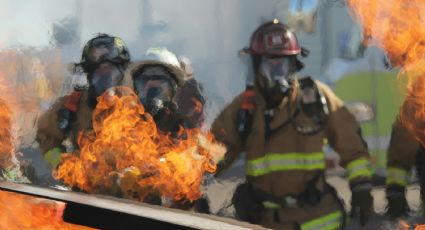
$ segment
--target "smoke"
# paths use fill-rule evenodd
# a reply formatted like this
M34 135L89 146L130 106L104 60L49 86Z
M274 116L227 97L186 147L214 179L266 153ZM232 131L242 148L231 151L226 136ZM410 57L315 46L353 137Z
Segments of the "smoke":
M193 63L196 77L205 85L206 96L209 100L207 121L211 122L220 109L244 88L245 78L250 70L249 60L242 60L237 56L238 50L248 45L251 34L260 24L276 17L286 23L290 1L269 0L265 1L247 0L220 1L214 0L181 0L177 3L171 0L129 0L124 3L114 0L64 0L60 1L50 0L16 1L0 0L0 28L2 32L0 39L0 48L21 46L39 49L43 47L58 48L61 52L61 59L65 64L79 60L84 43L98 33L107 33L122 37L129 47L134 61L140 59L149 47L164 46L173 51L179 56L189 57ZM316 34L297 33L302 45L311 50L310 56L302 60L307 64L302 74L310 75L317 78L331 57L336 56L336 43L333 33L347 28L338 24L348 24L348 20L340 17L348 17L345 9L340 10L337 6L331 7L332 3L320 4ZM83 75L69 78L64 77L63 92L69 91L74 78L84 78ZM323 18L326 13L332 14L338 23L327 21ZM330 12L324 11L328 4Z
M418 0L395 0L389 1L369 0L365 5L365 1L351 0L348 3L352 10L354 16L361 24L363 28L363 33L368 44L375 44L385 50L392 65L396 66L401 68L400 76L407 76L408 80L406 97L400 110L400 118L405 126L423 146L425 143L425 137L424 133L425 123L425 71L423 59L425 50L424 40L425 34L424 19L422 15L425 8L425 2Z
M276 17L282 19L288 4L275 0L264 1L246 0L223 1L209 0L202 1L192 0L182 0L177 2L170 0L131 0L124 2L113 0L65 0L59 1L51 0L17 1L0 0L0 29L3 33L0 37L0 56L6 61L8 55L17 56L21 59L40 63L41 68L30 68L31 64L12 64L17 72L3 74L1 81L6 82L10 92L21 85L29 85L26 92L35 92L37 87L42 87L49 96L32 95L13 95L18 102L23 97L34 97L43 102L37 102L37 112L32 113L30 118L19 118L21 127L31 122L35 123L39 113L47 109L54 99L69 92L72 88L72 83L85 77L67 72L67 66L71 63L79 61L84 43L98 33L107 33L123 38L129 48L134 61L140 59L149 47L164 46L178 55L188 57L193 64L195 77L203 84L208 101L207 108L207 122L211 122L222 107L244 89L247 75L250 70L249 60L242 60L238 56L238 51L248 45L251 33L261 24ZM37 81L45 83L40 85L27 83Z

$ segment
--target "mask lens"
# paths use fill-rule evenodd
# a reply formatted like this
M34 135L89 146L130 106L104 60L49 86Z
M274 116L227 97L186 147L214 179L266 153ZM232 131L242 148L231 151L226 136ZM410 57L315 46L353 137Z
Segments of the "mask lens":
M270 82L279 82L288 77L291 73L291 62L289 58L287 57L273 58L269 58L263 57L261 61L260 68L261 73L266 77L267 77Z
M170 80L167 79L163 76L149 76L147 80L145 76L141 75L135 79L134 84L135 88L142 103L146 105L147 104L154 100L168 101L172 101L173 92Z
M119 85L123 77L122 71L116 66L112 64L107 62L108 63L103 63L98 66L98 68L93 71L89 78L91 86L95 89L96 96L100 96L103 92L112 87Z

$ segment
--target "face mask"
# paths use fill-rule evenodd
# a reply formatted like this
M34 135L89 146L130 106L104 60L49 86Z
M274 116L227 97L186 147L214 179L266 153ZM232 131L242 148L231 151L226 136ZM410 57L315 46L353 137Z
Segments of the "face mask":
M160 67L150 67L144 71L134 78L134 87L137 94L141 102L145 108L151 115L155 115L159 111L163 109L167 108L173 104L172 101L174 94L173 79L169 73Z
M288 80L289 76L294 73L295 66L292 58L288 57L270 58L262 57L259 70L261 74L265 77L267 82L265 87L272 91L278 91L284 94L286 94L290 87Z
M123 78L123 73L121 69L117 66L113 64L108 62L104 62L99 65L88 77L89 83L89 94L90 100L89 104L93 107L96 103L96 99L101 95L108 89L112 87L120 85Z

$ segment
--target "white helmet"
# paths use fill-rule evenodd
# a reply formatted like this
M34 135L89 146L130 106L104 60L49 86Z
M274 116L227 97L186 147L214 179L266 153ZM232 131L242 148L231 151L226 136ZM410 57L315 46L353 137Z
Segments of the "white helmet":
M179 61L175 54L168 50L167 48L163 47L152 47L148 49L145 55L144 60L148 60L159 61L167 64L172 65L178 68L181 68L180 62Z
M183 69L187 76L188 77L192 77L193 73L193 69L190 59L184 56L181 56L179 59L180 65L182 69Z

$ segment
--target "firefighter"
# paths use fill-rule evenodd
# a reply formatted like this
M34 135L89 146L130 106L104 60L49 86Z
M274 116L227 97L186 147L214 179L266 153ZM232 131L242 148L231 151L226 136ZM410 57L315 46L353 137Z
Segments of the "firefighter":
M324 84L309 77L298 79L297 73L303 66L296 55L306 54L300 46L294 33L285 25L276 20L262 25L252 34L250 45L245 51L250 54L255 75L254 84L225 107L212 124L212 130L218 140L223 142L228 150L226 157L218 169L218 175L230 165L240 152L246 152L246 183L239 185L232 199L238 219L277 229L335 229L342 228L344 221L344 209L334 190L326 183L324 175L325 165L325 156L322 150L325 137L329 143L341 156L341 164L348 170L348 178L352 193L352 214L360 219L362 226L366 223L372 208L371 185L371 173L369 169L369 154L365 143L362 138L359 125L340 99Z
M184 71L186 76L183 85L176 96L176 100L179 107L180 112L184 118L186 127L191 128L202 127L205 123L204 124L205 118L204 109L206 101L203 91L203 86L198 82L194 76L194 72L190 60L186 57L180 57L179 60L180 66Z
M100 34L87 42L83 49L81 60L82 61L75 66L87 75L88 87L76 87L74 91L69 95L59 98L45 114L43 114L38 123L38 128L36 138L39 144L40 149L44 155L45 160L54 168L59 164L60 153L73 151L77 146L77 139L79 132L83 130L92 129L91 118L91 114L97 103L97 97L101 95L108 88L122 84L125 70L130 61L130 54L122 39L106 34Z
M414 165L416 164L417 171L421 189L421 199L425 198L425 190L423 189L425 185L425 173L424 169L425 161L425 153L424 149L407 129L403 125L399 116L393 124L391 138L387 153L387 163L386 194L388 202L388 208L387 213L390 218L394 219L400 217L407 216L409 209L405 195L405 191L408 180L409 173Z
M150 48L146 53L143 61L135 63L129 68L125 78L131 80L125 84L133 88L147 111L152 115L159 129L164 132L170 132L176 136L180 127L189 128L197 128L202 126L205 101L200 84L192 77L188 76L187 71L178 59L175 54L169 51L165 48Z
M205 101L199 88L199 84L192 78L188 77L185 68L182 67L176 56L165 48L149 48L143 61L133 63L126 72L124 84L134 89L145 109L153 118L159 131L164 133L168 133L176 140L185 138L185 129L197 128L201 126L201 119L203 116L203 106ZM196 212L209 213L209 208L207 198L202 198L194 202L184 200L171 204L171 208L188 209L194 208ZM152 194L146 198L144 202L160 205L162 202L158 194ZM194 108L199 104L200 108Z

